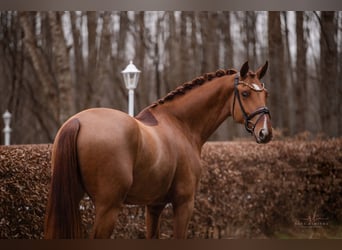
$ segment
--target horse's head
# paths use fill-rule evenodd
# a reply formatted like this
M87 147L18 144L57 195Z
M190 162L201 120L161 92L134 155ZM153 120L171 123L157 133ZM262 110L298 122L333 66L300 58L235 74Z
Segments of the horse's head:
M266 106L266 101L268 93L263 83L260 81L267 71L268 63L267 61L265 65L258 69L256 73L249 71L248 61L241 67L240 73L236 74L234 82L234 92L232 110L232 115L234 120L245 125L246 130L253 135L258 143L268 143L272 138L271 114Z

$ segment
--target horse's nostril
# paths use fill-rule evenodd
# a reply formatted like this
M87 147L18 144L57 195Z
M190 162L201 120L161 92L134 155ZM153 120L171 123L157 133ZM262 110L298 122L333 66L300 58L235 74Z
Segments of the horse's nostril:
M267 135L267 131L265 129L261 129L259 133L259 137L262 141L263 140L265 139Z

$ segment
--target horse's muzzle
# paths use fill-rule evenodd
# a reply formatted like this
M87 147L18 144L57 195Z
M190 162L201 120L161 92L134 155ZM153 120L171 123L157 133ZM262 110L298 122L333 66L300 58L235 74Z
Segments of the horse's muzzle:
M273 137L272 132L272 127L268 115L264 114L262 118L263 119L259 119L258 124L256 124L254 131L254 135L257 143L268 143L272 138Z

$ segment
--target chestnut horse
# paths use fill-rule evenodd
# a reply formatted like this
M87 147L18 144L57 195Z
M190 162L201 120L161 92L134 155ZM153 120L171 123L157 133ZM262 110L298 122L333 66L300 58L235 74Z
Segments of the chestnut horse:
M260 80L266 72L268 63L254 72L250 71L247 61L239 72L235 70L221 70L206 74L182 85L155 103L146 108L134 118L122 112L113 109L97 108L86 110L75 115L65 122L56 136L52 152L52 178L45 221L45 238L80 238L82 234L79 203L86 192L95 205L95 220L90 238L110 238L120 209L125 204L146 205L146 216L147 238L159 238L159 221L161 213L166 204L172 203L174 218L174 238L186 238L188 225L194 206L195 193L201 174L201 148L208 138L227 117L232 116L235 121L244 124L247 131L253 135L258 143L268 143L272 137L272 130L269 111L266 105L267 92Z

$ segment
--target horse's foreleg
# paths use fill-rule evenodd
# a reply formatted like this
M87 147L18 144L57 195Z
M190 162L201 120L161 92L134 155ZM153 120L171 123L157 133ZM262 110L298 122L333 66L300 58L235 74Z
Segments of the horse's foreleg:
M148 239L155 238L159 238L160 217L161 214L165 206L166 205L159 205L155 206L146 206L146 230L147 228L146 236Z
M182 201L181 203L173 203L174 223L174 238L179 239L185 239L187 236L187 232L188 226L194 207L194 198L190 198L192 199Z

